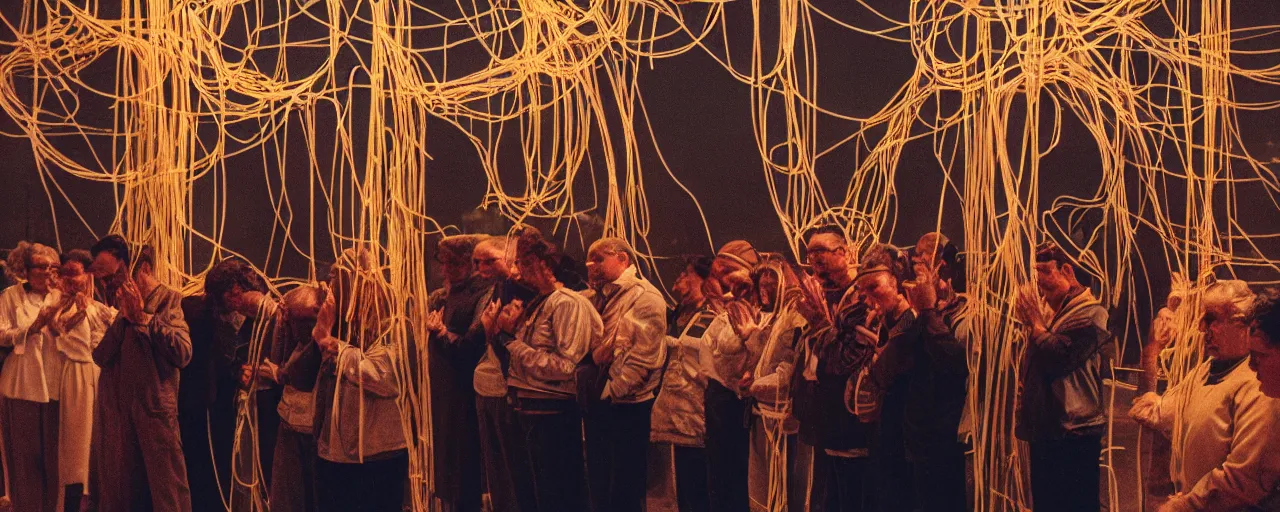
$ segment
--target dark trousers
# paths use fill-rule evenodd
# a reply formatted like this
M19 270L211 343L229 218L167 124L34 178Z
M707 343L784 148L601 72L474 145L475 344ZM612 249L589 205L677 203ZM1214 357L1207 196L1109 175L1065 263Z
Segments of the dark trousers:
M270 484L269 504L271 512L314 512L317 508L316 470L317 460L317 446L314 436L309 432L298 432L281 423L278 428L273 459L273 478Z
M587 510L586 498L581 414L573 400L564 400L558 410L532 410L524 408L519 409L519 422L524 434L528 465L531 472L537 509L546 512L572 512Z
M916 497L915 510L925 512L963 512L969 509L967 500L965 446L957 443L912 461Z
M9 495L13 512L57 510L64 491L59 484L58 459L59 405L57 400L43 403L18 399L4 398L1 402L0 420L3 432L4 452L9 473Z
M676 488L678 505L681 512L703 512L710 509L708 490L707 465L706 452L704 448L696 447L674 446L674 462L676 473Z
M523 436L515 410L508 403L506 397L476 397L480 444L484 470L493 512L537 512L536 500L533 490L532 475L527 464L527 451L523 441Z
M176 411L151 411L142 400L131 401L104 399L100 394L98 405L102 407L95 429L101 428L101 455L95 457L98 482L98 507L101 512L128 512L149 510L179 512L190 510L192 506Z
M210 429L208 408L193 408L179 411L178 421L192 504L194 512L206 512L225 511L222 494L220 493L210 446Z
M640 512L644 510L646 494L647 458L650 430L650 417L654 399L637 403L600 404L585 418L588 486L593 510L597 512Z
M387 457L369 460L361 464L337 463L318 458L316 468L318 503L320 512L401 512L404 502L406 478L409 462L407 451L401 450L390 454L379 454Z
M1083 512L1100 510L1100 473L1101 435L1071 437L1060 440L1030 442L1030 471L1033 505L1037 512Z
M813 448L812 487L810 493L810 512L859 512L870 509L869 494L867 487L868 473L870 464L868 457L841 457L829 455L821 448Z
M706 418L706 440L707 472L710 510L717 512L741 512L749 510L748 475L750 440L747 403L718 382L710 380L704 398Z

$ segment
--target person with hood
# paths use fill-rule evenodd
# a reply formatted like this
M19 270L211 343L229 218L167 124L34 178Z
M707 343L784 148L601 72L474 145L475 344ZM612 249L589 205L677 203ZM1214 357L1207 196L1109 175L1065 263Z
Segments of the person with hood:
M744 342L731 324L728 308L746 306L734 304L745 301L753 285L749 272L760 260L759 254L751 244L741 239L723 244L713 260L707 298L716 315L704 336L704 358L710 361L707 386L704 395L707 467L710 510L716 512L738 512L749 510L750 495L748 481L750 442L749 411L744 384L749 355L745 350L721 351L721 347L739 347Z

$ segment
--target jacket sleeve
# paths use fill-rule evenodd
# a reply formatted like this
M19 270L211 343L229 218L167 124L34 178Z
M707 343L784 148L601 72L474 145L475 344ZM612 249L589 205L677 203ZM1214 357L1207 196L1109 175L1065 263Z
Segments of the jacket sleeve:
M394 360L393 349L384 338L374 342L369 348L364 349L344 341L339 341L339 351L336 359L338 371L344 379L350 383L363 388L364 392L376 396L390 398L397 396L399 392L399 385L394 370Z
M1224 463L1201 478L1190 491L1173 499L1169 504L1176 510L1217 512L1247 509L1260 503L1280 483L1280 451L1273 448L1280 445L1280 401L1263 396L1255 379L1237 391L1231 420L1234 428L1231 450Z
M530 346L524 339L518 338L506 345L512 365L521 367L530 377L545 381L562 381L572 379L578 365L584 358L593 340L602 334L602 326L600 317L587 301L564 300L547 313L552 320L551 331L555 349ZM536 336L538 329L535 327L526 331Z
M610 379L606 386L607 397L624 397L632 395L646 385L653 373L660 370L665 360L666 316L666 305L661 296L641 287L641 293L634 305L619 321L620 325L613 343L615 350L621 350L622 354L609 368Z
M938 311L934 310L921 311L917 321L921 323L921 351L933 362L932 370L938 372L940 377L950 379L962 379L968 377L967 350L966 346L957 339L953 330Z
M112 365L118 356L125 336L125 332L127 328L127 321L121 316L117 316L106 330L101 341L93 350L93 360L96 365L100 367L105 368Z
M0 313L0 346L7 347L15 347L25 343L28 336L27 332L35 318L27 322L21 322L15 321L17 311L12 310L17 307L14 301L10 300L10 293L4 293L0 298L0 307L4 308L8 310ZM37 333L32 336L40 336L44 333Z
M450 332L446 334L450 339L438 344L459 367L475 367L486 351L486 337L481 319L483 312L488 305L491 292L485 292L478 301L471 316L471 321L464 332L458 333Z
M1098 306L1096 314L1086 322L1078 322L1064 328L1057 332L1047 332L1034 339L1028 349L1031 357L1039 368L1047 372L1048 376L1055 378L1068 374L1085 365L1092 356L1103 348L1111 339L1111 335L1105 328L1105 320L1099 322L1099 316L1105 318L1105 310Z
M175 293L173 298L164 300L154 313L149 323L145 325L131 324L141 341L149 343L152 347L153 351L171 365L177 368L183 368L191 361L192 346L190 338L189 329Z

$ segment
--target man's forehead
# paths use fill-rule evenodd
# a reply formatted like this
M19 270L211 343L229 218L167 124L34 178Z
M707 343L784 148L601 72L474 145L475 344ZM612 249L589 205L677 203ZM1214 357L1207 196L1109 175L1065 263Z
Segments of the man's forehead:
M835 247L843 245L841 238L833 233L818 233L811 236L807 242L807 247Z

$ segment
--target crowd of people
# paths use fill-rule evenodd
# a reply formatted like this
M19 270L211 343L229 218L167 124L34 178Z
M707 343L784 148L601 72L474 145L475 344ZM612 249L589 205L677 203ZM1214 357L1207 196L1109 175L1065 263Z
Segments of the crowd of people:
M157 280L152 249L109 235L89 249L60 253L42 244L22 242L7 257L6 273L17 282L0 293L0 426L8 497L14 511L141 510L403 511L412 485L431 488L432 510L520 512L741 511L955 511L972 509L971 439L981 425L969 382L983 373L958 248L940 233L928 233L907 250L877 244L858 254L839 226L822 226L805 233L803 267L736 239L711 255L687 257L671 288L674 304L640 271L638 253L624 240L607 236L589 245L584 272L549 239L531 227L510 236L458 235L442 238L434 254L446 284L424 299L400 305L370 253L349 248L330 266L327 281L299 284L275 298L252 265L234 257L219 262L205 274L203 293L185 297ZM1236 510L1272 507L1280 471L1280 292L1219 280L1187 307L1199 307L1206 358L1193 373L1159 395L1156 387L1133 402L1129 416L1169 437L1172 492L1160 510ZM1076 512L1102 509L1099 462L1108 428L1115 344L1106 310L1063 249L1048 243L1035 252L1034 282L1010 301L1018 356L1016 436L1029 445L1030 493L1034 510ZM430 436L432 472L410 475L408 431Z

